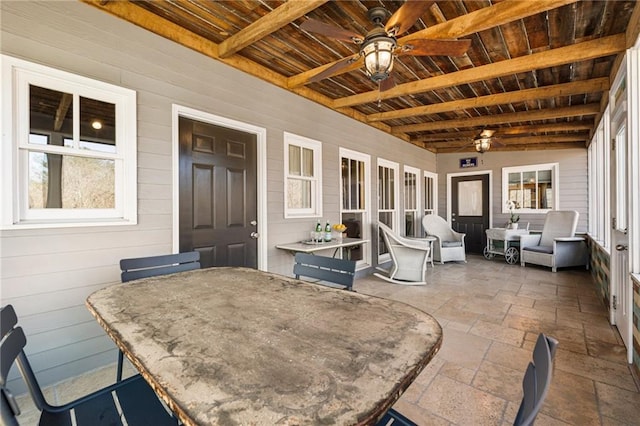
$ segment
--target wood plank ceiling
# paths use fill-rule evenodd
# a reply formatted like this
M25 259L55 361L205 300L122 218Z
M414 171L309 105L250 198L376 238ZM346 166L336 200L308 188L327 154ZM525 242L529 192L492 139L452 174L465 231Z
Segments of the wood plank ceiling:
M471 39L471 46L464 56L402 56L396 59L394 69L395 88L383 91L364 74L362 58L335 74L314 82L309 80L341 59L358 53L359 46L302 30L299 26L308 18L314 19L364 35L372 26L365 15L371 7L382 6L392 13L402 6L403 1L358 0L335 1L317 0L249 0L229 1L179 0L141 0L131 1L81 0L105 11L241 70L436 153L474 151L472 139L484 129L494 129L497 142L491 150L529 150L585 147L606 104L606 95L613 74L620 65L622 53L636 41L640 25L640 4L635 1L521 0L435 1L409 30L398 37L399 45L417 38L446 39Z

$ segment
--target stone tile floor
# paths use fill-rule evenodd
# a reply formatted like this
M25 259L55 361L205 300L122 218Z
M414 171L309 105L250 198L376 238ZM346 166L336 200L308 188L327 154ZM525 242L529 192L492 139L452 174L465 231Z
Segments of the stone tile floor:
M546 267L507 265L502 257L488 261L479 256L469 256L467 264L449 263L428 270L428 286L402 286L388 283L372 276L356 280L354 287L358 292L402 301L434 315L444 328L444 338L441 350L423 372L398 401L395 408L420 425L512 425L521 397L521 382L538 332L544 332L558 339L560 343L556 356L554 377L548 397L537 419L536 425L640 425L640 391L625 360L625 350L617 331L608 324L606 310L599 299L589 272L579 269L566 269L554 274ZM46 393L51 402L62 403L112 382L115 375L115 364L48 388ZM27 396L18 399L24 414L20 416L20 425L37 425L37 414Z

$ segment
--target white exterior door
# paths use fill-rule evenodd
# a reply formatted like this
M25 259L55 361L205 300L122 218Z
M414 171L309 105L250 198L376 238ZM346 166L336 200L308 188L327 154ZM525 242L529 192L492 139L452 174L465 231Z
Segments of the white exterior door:
M617 327L627 349L628 355L628 362L632 363L632 304L633 298L629 259L629 223L630 215L629 202L631 195L629 189L629 178L631 167L629 151L627 124L627 100L628 82L626 78L626 67L622 65L621 70L612 87L610 104L613 108L611 123L612 150L611 154L612 176L612 195L613 217L611 264L611 321Z

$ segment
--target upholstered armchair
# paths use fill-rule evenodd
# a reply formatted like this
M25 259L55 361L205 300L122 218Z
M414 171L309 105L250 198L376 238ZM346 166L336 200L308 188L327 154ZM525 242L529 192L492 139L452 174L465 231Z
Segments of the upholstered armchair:
M422 224L425 231L428 236L432 236L436 238L433 244L433 256L434 260L442 264L449 261L459 261L466 262L465 243L465 234L454 231L443 218L434 214L430 215L425 215L422 220Z
M387 271L380 269L380 271L373 274L380 278L397 284L412 285L426 285L426 272L430 251L430 242L424 239L407 238L399 235L394 232L383 223L379 223L379 227L385 244L389 252L393 262L392 268Z
M583 266L588 267L588 251L584 238L575 236L575 231L577 226L579 214L575 211L549 211L546 215L544 226L541 234L522 235L520 238L521 262L522 267L529 263L551 267L552 271L556 272L558 267Z

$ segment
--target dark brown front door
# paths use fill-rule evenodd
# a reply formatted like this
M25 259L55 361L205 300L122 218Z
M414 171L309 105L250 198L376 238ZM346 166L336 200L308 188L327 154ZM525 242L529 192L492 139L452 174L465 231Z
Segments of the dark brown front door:
M489 227L489 176L485 174L480 175L452 177L452 187L451 192L452 200L452 225L453 229L466 234L465 240L466 252L482 254L486 243L486 234L485 230Z
M257 268L257 224L257 165L256 158L257 142L256 135L181 117L179 121L179 182L180 252L195 250L200 251L202 267L221 266L242 266Z

